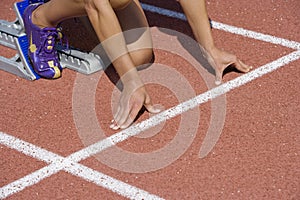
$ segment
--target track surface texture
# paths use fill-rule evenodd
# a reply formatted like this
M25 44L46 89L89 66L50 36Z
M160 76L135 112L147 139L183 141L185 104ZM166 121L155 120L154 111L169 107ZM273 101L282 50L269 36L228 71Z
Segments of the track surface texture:
M223 84L218 87L211 84L214 76L209 68L202 62L195 62L198 53L188 41L192 41L192 32L184 18L179 4L174 0L143 0L142 2L153 33L155 60L153 67L140 71L154 103L162 105L168 112L156 117L143 112L134 125L125 131L114 131L109 129L112 113L113 95L118 92L108 73L98 72L91 75L82 75L68 69L64 69L62 78L52 81L42 79L35 81L28 81L0 70L0 199L169 199L196 199L300 199L300 136L299 132L300 116L299 68L300 62L300 2L296 0L276 1L270 0L236 1L207 0L207 6L209 15L212 21L214 38L217 46L235 54L246 63L253 66L253 70L245 75L231 70L223 76ZM88 36L80 22L69 20L65 24L70 44L79 48L85 48L96 41L94 37ZM0 19L12 21L16 18L13 8L14 0L0 0ZM8 48L0 47L1 56L12 57L16 52Z

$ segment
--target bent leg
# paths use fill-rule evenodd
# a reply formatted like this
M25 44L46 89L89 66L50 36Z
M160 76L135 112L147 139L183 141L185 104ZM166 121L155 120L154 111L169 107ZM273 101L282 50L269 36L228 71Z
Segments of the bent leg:
M65 1L57 0L52 0L40 6L33 12L32 17L33 23L40 27L56 27L58 23L66 19L81 16L88 16L95 31L98 37L101 42L107 39L106 35L110 37L119 34L125 31L125 33L121 35L125 41L126 47L122 47L119 49L115 49L115 55L122 54L127 51L131 58L135 67L149 62L153 60L152 41L148 23L142 8L138 0L63 0ZM120 47L119 42L123 43L122 39L116 39L117 44L115 45ZM114 23L111 23L111 20L107 20L107 18L113 18ZM112 10L108 10L110 6ZM106 6L105 4L111 4ZM102 8L106 7L106 9Z

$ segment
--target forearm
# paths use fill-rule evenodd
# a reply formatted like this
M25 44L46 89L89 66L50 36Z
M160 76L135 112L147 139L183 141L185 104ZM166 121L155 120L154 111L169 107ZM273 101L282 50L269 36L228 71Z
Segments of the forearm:
M209 21L207 12L206 8L206 4L205 0L178 0L181 5L190 25L193 31L195 37L197 41L206 51L210 51L215 47L213 39Z
M126 73L130 71L134 79L139 77L138 76L133 62L129 54L123 34L118 20L113 9L109 3L105 4L93 5L93 7L87 9L87 13L93 27L97 35L105 50L121 79Z

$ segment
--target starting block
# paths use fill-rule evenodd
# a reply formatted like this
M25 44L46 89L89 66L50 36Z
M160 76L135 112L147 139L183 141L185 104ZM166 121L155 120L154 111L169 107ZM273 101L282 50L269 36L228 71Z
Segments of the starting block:
M16 21L10 22L4 20L0 20L0 45L13 49L17 50L16 55L11 58L0 56L0 69L26 79L29 80L36 80L40 78L34 71L29 60L28 53L28 46L29 46L26 34L25 33L23 21L22 16L24 11L27 6L34 3L43 2L48 0L23 0L25 1L18 2L14 4L14 8L17 16ZM91 74L98 71L103 70L104 64L102 60L99 55L89 52L84 52L80 50L72 48L70 47L67 51L60 47L57 47L61 65L64 68L68 68L79 72L85 74Z

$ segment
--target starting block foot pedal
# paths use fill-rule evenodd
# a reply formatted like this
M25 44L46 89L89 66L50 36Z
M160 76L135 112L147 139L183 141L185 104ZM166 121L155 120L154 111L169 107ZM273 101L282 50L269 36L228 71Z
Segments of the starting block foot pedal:
M28 49L29 45L28 42L27 37L24 33L24 35L18 37L16 42L18 53L19 51L20 57L23 63L23 67L24 69L31 78L31 80L35 80L40 78L40 76L35 72L34 72L33 68L29 59L28 53Z
M40 76L34 72L34 71L30 63L28 55L28 43L26 35L21 36L15 39L16 48L18 52L14 57L10 58L0 57L0 69L16 75L25 79L30 80L36 80L40 78Z

